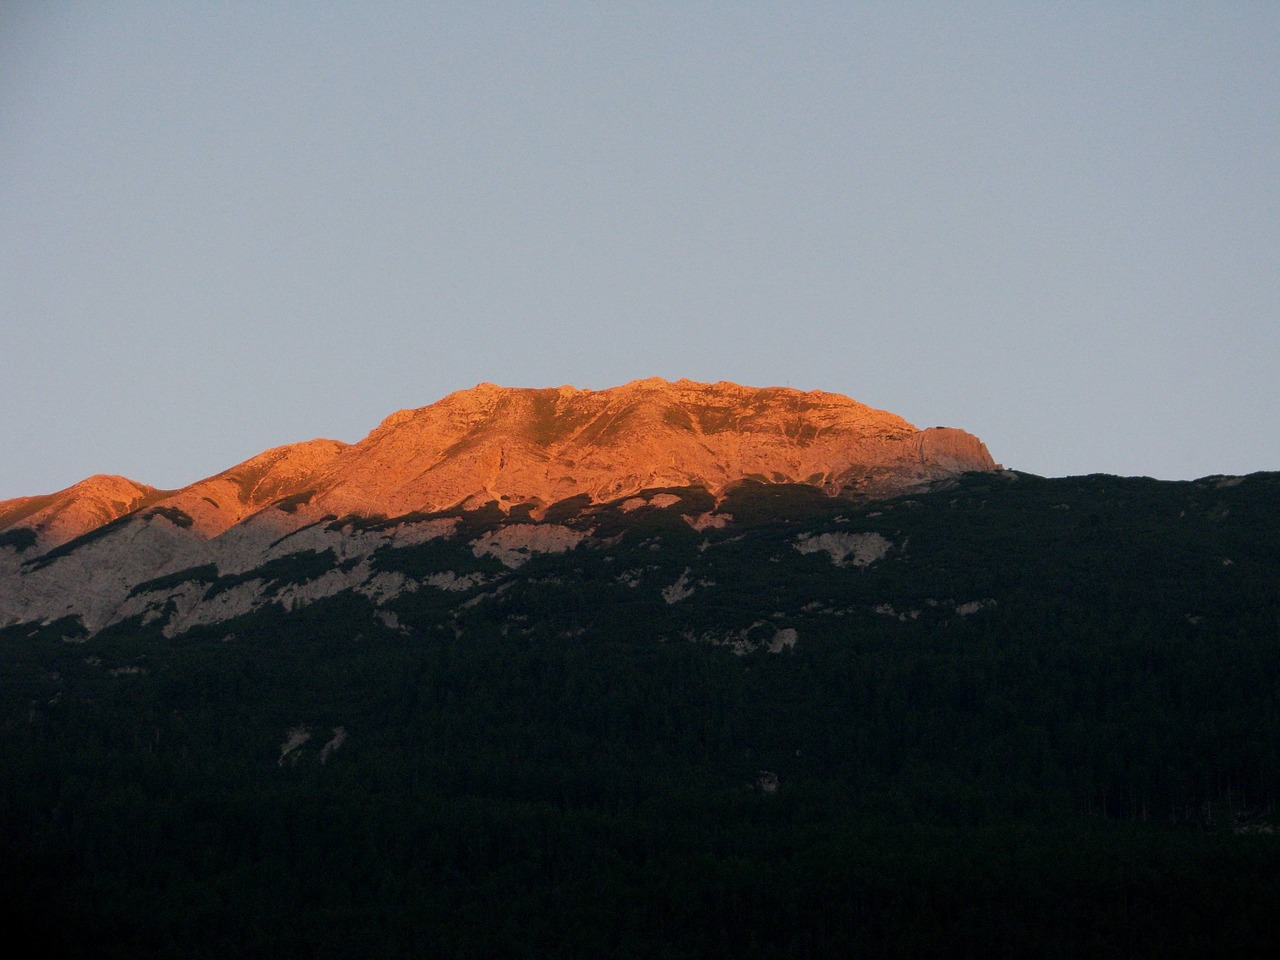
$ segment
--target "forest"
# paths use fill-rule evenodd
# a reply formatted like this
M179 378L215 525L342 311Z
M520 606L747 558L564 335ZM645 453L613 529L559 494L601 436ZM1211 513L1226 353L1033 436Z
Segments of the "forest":
M666 490L677 506L629 509L577 500L552 507L545 519L593 531L573 550L531 556L515 569L466 547L468 536L522 519L490 508L461 515L459 536L378 551L376 566L415 578L475 574L473 586L407 591L383 604L346 592L292 610L279 605L170 636L139 618L87 638L61 621L0 630L0 897L12 922L51 957L509 957L1148 956L1255 955L1280 940L1280 473L1182 482L1100 476L1051 479L1007 472L976 475L886 502L830 498L807 486L744 482L719 502L698 487ZM273 561L260 578L277 585L319 577L336 559L315 551ZM201 581L214 596L232 581L204 566L159 584ZM733 519L718 527L692 522L713 508Z

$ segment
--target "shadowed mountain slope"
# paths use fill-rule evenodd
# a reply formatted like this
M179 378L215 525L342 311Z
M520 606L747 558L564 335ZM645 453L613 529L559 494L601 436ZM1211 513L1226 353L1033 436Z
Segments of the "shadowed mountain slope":
M209 541L152 506L44 555L0 544L27 606L0 629L0 889L17 929L34 930L49 956L489 957L652 957L1267 956L1280 940L1280 642L1280 474L1174 482L1099 476L1052 479L1002 471L966 474L882 501L827 496L815 486L742 481L716 494L702 486L662 487L599 503L584 494L547 507L482 505L386 520L343 516L276 533L294 515L272 505Z

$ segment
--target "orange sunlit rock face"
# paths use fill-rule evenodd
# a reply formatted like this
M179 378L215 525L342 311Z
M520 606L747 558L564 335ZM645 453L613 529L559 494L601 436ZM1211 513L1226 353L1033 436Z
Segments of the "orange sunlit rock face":
M65 541L133 510L174 519L194 537L211 538L252 517L291 530L326 515L393 516L496 501L506 507L531 502L538 508L581 493L602 502L660 486L702 485L715 492L744 479L815 484L831 494L850 492L884 496L965 471L996 468L982 441L964 431L942 427L921 431L901 418L838 394L652 378L605 390L503 388L488 383L452 394L429 406L394 413L356 445L319 439L270 450L217 475L173 492L156 491L120 478L93 478L56 495L0 502L0 527L25 526L49 543Z
M167 495L167 491L162 491L119 476L95 475L61 491L51 494L0 501L0 531L12 527L23 527L37 531L48 543L61 543L104 525Z

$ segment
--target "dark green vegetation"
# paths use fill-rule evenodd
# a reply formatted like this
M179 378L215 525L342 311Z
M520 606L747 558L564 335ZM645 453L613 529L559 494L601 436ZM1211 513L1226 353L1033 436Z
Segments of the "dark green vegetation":
M0 547L12 547L19 553L35 545L37 538L35 532L29 529L18 527L0 532Z
M173 507L159 506L147 512L146 516L151 517L157 516L162 516L177 526L184 528L188 528L192 526L193 522L193 518L180 509Z
M0 763L4 898L18 929L35 930L48 955L144 957L255 956L658 957L1254 955L1280 938L1280 839L1271 832L1280 788L1280 474L1182 484L1098 476L1060 480L979 474L931 494L860 506L793 487L745 485L718 508L735 522L699 532L684 520L713 506L706 492L686 489L671 509L593 509L581 500L552 507L548 519L595 529L593 539L565 553L535 556L514 572L468 544L501 521L493 509L465 516L458 537L375 554L375 567L421 579L445 573L487 579L457 593L424 586L377 610L367 598L343 593L288 614L278 607L170 639L136 622L72 643L66 625L0 632ZM881 535L883 555L860 567L795 547L818 533ZM265 572L289 583L316 577L333 558L311 552ZM216 588L211 569L189 574Z

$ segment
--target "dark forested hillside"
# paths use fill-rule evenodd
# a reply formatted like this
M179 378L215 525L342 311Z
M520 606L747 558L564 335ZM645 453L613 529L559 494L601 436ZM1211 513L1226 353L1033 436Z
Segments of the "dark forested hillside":
M384 600L347 590L305 604L269 604L237 618L166 632L160 606L89 637L73 623L23 624L0 632L0 819L6 910L51 955L94 957L542 957L1247 955L1280 940L1280 842L1273 832L1280 789L1280 474L1179 483L1101 476L1051 480L1006 472L968 475L925 494L874 503L830 498L809 487L743 483L719 503L701 488L671 488L602 507L580 498L552 506L543 520L584 536L569 550L502 554L502 531L531 518L493 508L454 514L456 535L376 551L372 569L424 585ZM340 563L332 553L299 551L233 577L204 566L144 586L157 595L185 584L211 602L253 576L272 589L315 581Z

